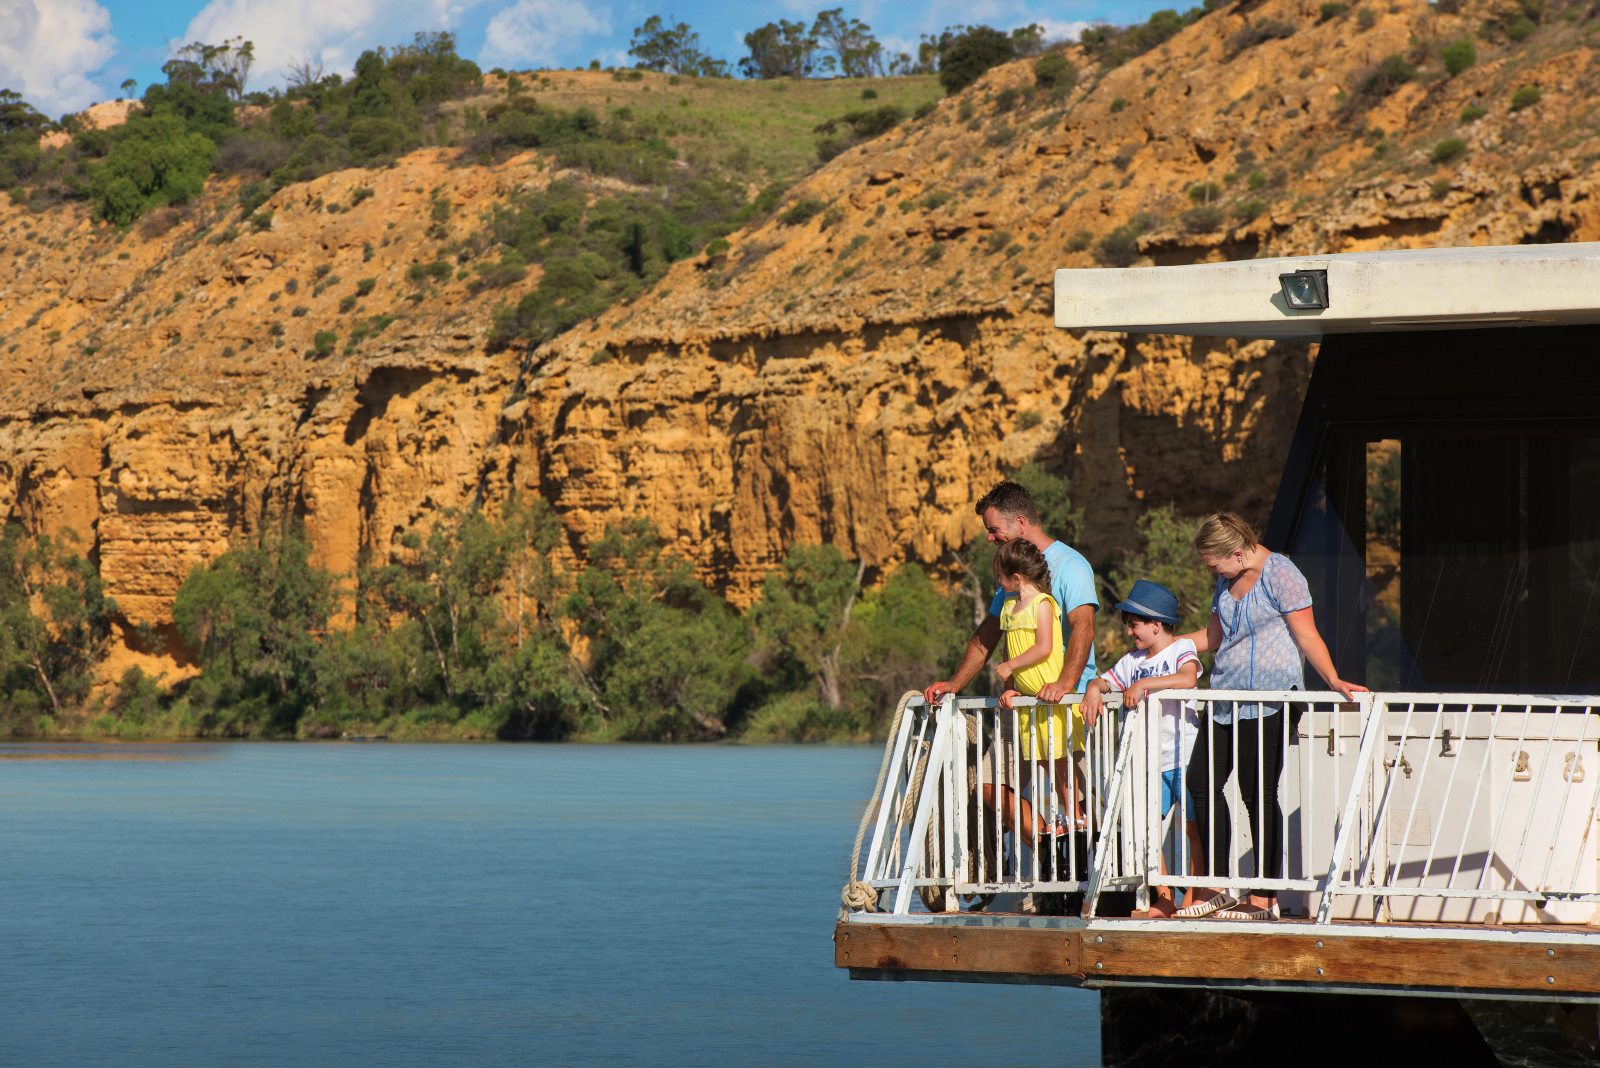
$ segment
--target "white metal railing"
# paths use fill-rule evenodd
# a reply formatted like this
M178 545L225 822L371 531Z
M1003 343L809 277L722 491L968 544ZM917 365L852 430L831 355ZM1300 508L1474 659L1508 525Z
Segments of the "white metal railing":
M1090 917L1107 889L1135 890L1141 908L1155 886L1277 892L1288 907L1324 923L1347 918L1410 921L1583 923L1600 913L1596 819L1600 812L1600 698L1467 694L1360 694L1350 703L1335 693L1171 690L1152 695L1130 714L1109 710L1086 735L1083 756L1060 763L1023 759L1008 740L1031 735L1054 752L1056 721L1022 723L1018 712L999 709L996 699L945 699L933 709L914 698L895 735L862 881L895 893L893 911L907 913L916 897L933 911L956 911L963 895L1015 892L1082 893ZM1201 723L1194 762L1178 761L1178 807L1161 819L1161 742L1156 701L1193 701ZM1041 829L1061 827L1069 846L1035 849ZM1201 851L1192 850L1183 824L1198 817ZM1263 707L1271 714L1241 721L1241 706ZM1231 730L1212 728L1213 712L1235 720ZM1282 772L1274 777L1272 749L1282 754Z
M859 880L880 892L894 890L893 912L908 913L915 897L935 911L957 911L963 895L1008 893L1082 893L1090 887L1090 844L1101 838L1120 753L1133 751L1118 737L1115 705L1083 735L1081 752L1073 742L1070 716L1041 715L1034 698L1016 698L1012 710L1000 709L997 698L946 698L931 708L919 697L908 701L897 731L885 744L890 748L888 771L873 822L873 833ZM1116 854L1130 862L1120 877L1138 880L1131 836ZM1026 739L1032 759L1025 758L1017 739ZM1068 695L1066 705L1079 704L1082 695ZM1060 760L1045 759L1060 749Z

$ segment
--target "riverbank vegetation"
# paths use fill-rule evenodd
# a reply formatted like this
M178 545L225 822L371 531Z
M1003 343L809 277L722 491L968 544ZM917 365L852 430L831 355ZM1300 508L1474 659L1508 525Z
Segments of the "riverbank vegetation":
M133 667L97 688L117 607L101 594L92 568L70 539L27 540L15 524L0 539L0 731L13 736L275 738L386 737L619 741L856 741L880 735L897 696L950 673L991 594L990 547L979 538L956 561L961 582L911 563L875 571L830 545L796 544L764 580L758 600L741 613L716 594L646 519L624 520L586 548L581 565L562 564L563 533L545 502L534 497L484 509L445 513L403 536L391 560L341 576L318 567L295 520L270 522L189 574L173 605L176 631L199 674L175 681ZM1157 509L1142 524L1148 542L1141 554L1105 563L1103 606L1135 575L1165 580L1194 613L1203 613L1210 588L1187 546L1193 523ZM1078 530L1066 480L1031 464L1016 474L1037 494L1045 527L1071 540ZM1106 662L1125 651L1126 638L1103 610L1097 646ZM155 629L133 623L146 650L160 648ZM972 690L987 693L997 680L985 674Z

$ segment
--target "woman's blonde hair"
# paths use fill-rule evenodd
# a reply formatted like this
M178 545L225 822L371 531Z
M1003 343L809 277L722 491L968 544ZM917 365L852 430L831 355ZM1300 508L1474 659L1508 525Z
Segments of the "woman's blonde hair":
M1199 554L1218 557L1229 555L1236 551L1252 549L1258 542L1257 535L1251 526L1236 514L1229 512L1211 514L1201 523L1193 538L1193 546Z

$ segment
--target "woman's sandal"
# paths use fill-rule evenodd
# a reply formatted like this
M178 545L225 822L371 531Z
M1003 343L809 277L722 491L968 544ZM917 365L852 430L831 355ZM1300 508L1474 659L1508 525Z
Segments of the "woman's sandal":
M1229 909L1239 904L1238 900L1224 891L1204 900L1180 909L1175 913L1175 917L1184 919L1205 917L1221 910Z
M1242 907L1225 909L1216 913L1214 918L1220 920L1267 921L1274 921L1279 918L1274 907L1263 908L1252 905L1245 905Z

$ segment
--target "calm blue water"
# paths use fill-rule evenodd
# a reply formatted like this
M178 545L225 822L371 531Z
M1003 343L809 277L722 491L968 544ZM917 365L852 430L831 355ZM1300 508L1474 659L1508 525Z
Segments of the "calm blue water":
M881 754L868 748L601 747L243 744L166 746L0 746L0 1063L33 1066L653 1065L878 1064L1099 1065L1097 995L1051 988L852 982L832 965L831 928L851 838Z

